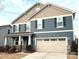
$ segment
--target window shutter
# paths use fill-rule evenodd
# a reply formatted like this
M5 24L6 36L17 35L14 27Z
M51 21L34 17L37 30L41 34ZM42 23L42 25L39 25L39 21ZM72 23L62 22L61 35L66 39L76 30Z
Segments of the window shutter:
M35 20L35 28L37 28L37 20Z
M54 18L55 23L54 21L55 27L57 27L57 18Z
M66 26L66 17L63 17L63 25Z
M44 20L45 21L43 18L42 23L42 28L44 28L44 22L45 24Z

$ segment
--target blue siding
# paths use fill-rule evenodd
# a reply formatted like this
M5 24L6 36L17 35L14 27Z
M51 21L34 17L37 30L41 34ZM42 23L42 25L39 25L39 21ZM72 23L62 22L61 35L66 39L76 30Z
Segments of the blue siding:
M63 32L51 33L40 33L42 34L39 33L35 34L35 38L46 37L67 37L68 38L67 41L68 39L68 44L72 44L71 43L73 39L73 32L72 31L70 32Z
M62 28L57 28L55 25L55 18L49 19L44 20L44 28L43 29L39 29L35 28L35 21L32 21L31 24L31 28L32 32L43 31L50 31L63 30L72 30L73 29L72 20L72 16L68 16L66 17L65 18L65 26Z
M9 26L1 28L0 29L0 46L3 46L5 41L5 37L2 35L8 34L8 30L12 30L11 29L11 27ZM11 45L11 40L9 38L7 44ZM10 31L10 32L11 32L12 31Z
M66 16L64 20L66 21L64 21L65 25L64 23L65 26L62 28L57 28L55 22L56 24L55 20L57 19L53 18L49 19L44 19L44 28L42 29L38 29L34 27L36 26L35 21L32 21L31 24L31 28L32 32L38 32L49 31L53 31L66 30L73 30L72 17L73 16ZM38 38L43 37L67 37L68 38L67 41L68 39L68 44L72 44L71 43L73 39L73 31L69 32L61 32L47 33L38 33L33 36L33 42L35 39L34 38L40 37Z

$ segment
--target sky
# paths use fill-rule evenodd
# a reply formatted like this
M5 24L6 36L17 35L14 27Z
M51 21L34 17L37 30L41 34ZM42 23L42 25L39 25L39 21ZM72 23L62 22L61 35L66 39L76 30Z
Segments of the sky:
M44 3L48 3L48 2L53 4L53 3L64 7L72 10L75 12L77 12L77 5L78 3L77 2L79 1L75 0L0 0L0 27L2 25L11 24L11 22L17 18L19 16L30 7L35 3L38 2ZM79 28L78 24L79 22L78 18L76 17L78 17L76 13L76 16L74 22L73 21L74 26L74 30L76 35L78 36Z

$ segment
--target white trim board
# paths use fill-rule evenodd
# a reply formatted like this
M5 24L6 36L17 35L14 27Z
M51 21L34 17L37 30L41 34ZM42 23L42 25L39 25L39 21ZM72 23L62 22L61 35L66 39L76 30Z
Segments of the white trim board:
M60 17L72 16L72 14L66 14L68 15L64 15L54 16L47 17L39 18L31 19L31 21L37 20L40 19L40 20L45 19L55 18Z
M51 33L62 32L70 32L74 30L60 30L58 31L44 31L34 32L35 34L40 33Z

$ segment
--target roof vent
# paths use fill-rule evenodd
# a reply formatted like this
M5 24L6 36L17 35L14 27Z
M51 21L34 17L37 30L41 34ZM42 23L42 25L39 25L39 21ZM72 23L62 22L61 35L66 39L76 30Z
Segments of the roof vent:
M41 8L36 8L35 12L36 11L37 13L40 9Z

